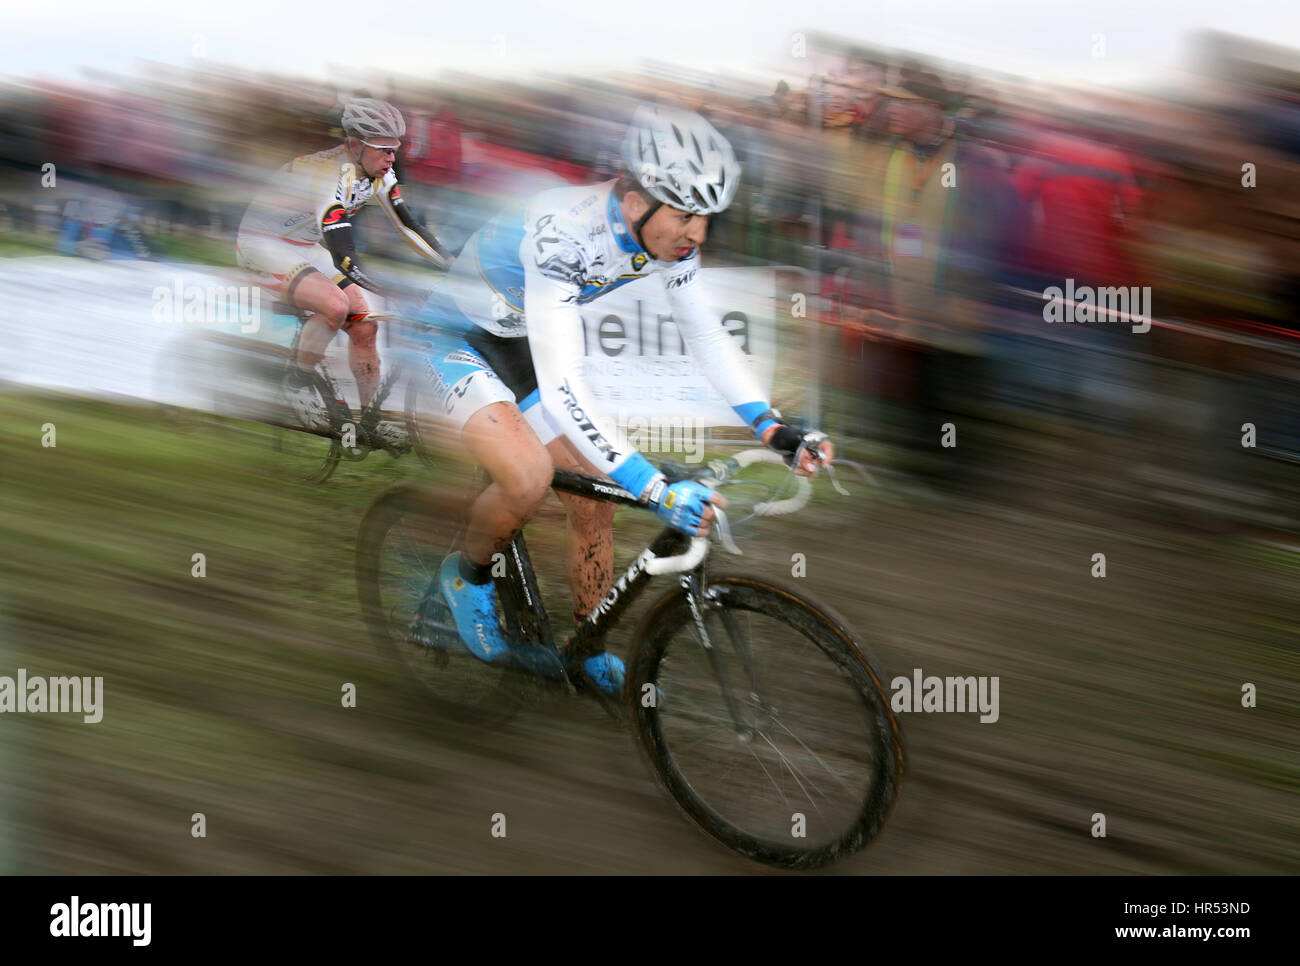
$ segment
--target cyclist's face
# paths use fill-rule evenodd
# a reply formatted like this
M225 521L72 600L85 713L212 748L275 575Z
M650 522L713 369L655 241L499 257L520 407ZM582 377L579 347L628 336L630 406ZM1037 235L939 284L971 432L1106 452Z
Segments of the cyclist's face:
M642 239L648 253L654 258L661 261L676 261L688 257L695 248L703 245L707 235L709 216L696 215L664 204L653 214L642 228Z
M400 145L400 140L393 138L374 137L365 139L369 143L364 143L359 139L353 139L353 149L367 177L376 178L383 177L393 166L396 148ZM391 148L391 151L385 151L381 148Z

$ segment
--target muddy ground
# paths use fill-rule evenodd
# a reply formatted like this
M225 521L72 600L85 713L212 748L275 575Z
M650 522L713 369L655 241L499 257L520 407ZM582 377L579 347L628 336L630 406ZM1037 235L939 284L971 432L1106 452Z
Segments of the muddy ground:
M22 873L398 873L763 873L769 871L722 849L688 823L654 783L627 733L588 703L557 701L492 732L450 726L407 695L372 650L357 608L352 569L357 523L383 485L422 473L414 459L344 465L322 488L291 487L276 479L257 430L229 420L162 421L156 411L17 394L0 397L0 532L0 673L104 675L104 721L91 726L73 715L3 714L0 869ZM1300 679L1300 555L1284 542L1208 533L1109 504L1078 470L1095 460L1092 442L1059 443L1069 455L971 501L935 497L882 475L882 486L837 503L827 492L799 519L768 523L725 568L793 580L857 626L888 674L998 675L1001 717L983 725L974 714L903 714L908 767L896 813L870 848L828 870L831 874L1120 874L1295 873ZM555 560L559 522L553 508L535 529L538 558ZM620 516L620 562L655 529ZM807 576L791 579L791 554L806 554ZM357 708L341 705L342 683L358 685ZM58 425L57 447L40 445L45 422ZM1095 553L1106 554L1107 577L1091 576ZM493 814L506 815L507 836L492 837ZM193 553L205 554L206 577L192 577ZM1256 686L1257 706L1242 707L1243 684ZM194 813L205 817L206 837L191 835ZM1106 837L1094 837L1094 813L1105 814Z

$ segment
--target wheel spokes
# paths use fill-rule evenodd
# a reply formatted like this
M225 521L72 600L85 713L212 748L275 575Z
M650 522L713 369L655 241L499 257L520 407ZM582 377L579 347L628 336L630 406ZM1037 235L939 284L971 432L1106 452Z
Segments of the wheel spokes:
M859 822L882 768L873 738L874 716L870 713L861 689L795 620L722 601L706 611L706 625L719 631L709 636L714 647L707 651L699 646L697 634L680 625L694 623L689 617L664 633L673 643L659 659L657 678L670 701L656 715L659 731L675 772L687 782L688 793L733 828L786 853L815 850L836 841ZM816 818L816 830L791 825L797 810ZM738 695L730 689L743 681L748 693ZM707 621L707 612L717 612L721 626Z

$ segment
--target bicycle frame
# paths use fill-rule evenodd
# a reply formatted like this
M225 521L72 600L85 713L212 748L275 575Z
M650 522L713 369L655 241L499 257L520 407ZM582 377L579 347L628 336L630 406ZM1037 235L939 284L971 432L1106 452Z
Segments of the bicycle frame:
M651 579L645 568L651 559L682 554L690 544L690 538L666 526L646 550L639 554L598 605L576 630L570 646L574 654L595 653L604 649L604 637L618 621L628 606L639 597ZM508 625L524 643L554 649L556 645L522 533L512 541L506 559L506 575L496 582ZM643 506L633 495L612 484L566 470L555 470L552 485L556 490L600 501L632 506Z
M903 765L900 739L880 670L844 620L787 585L754 578L709 573L710 542L665 527L636 556L588 617L571 631L567 653L559 654L525 539L516 534L492 566L510 643L544 650L487 668L456 642L445 602L426 610L438 584L428 580L430 564L440 570L447 553L464 552L473 503L492 478L480 467L479 484L448 491L402 482L375 501L362 524L357 573L362 605L371 634L435 695L438 706L464 720L496 722L516 709L554 698L557 684L572 694L594 697L611 717L630 724L666 791L706 833L739 854L774 865L811 868L855 851L877 834L887 815ZM579 673L572 660L603 650L604 639L656 575L674 574L675 580L649 609L631 638L623 694L609 695ZM835 800L823 844L787 843L787 775L820 814L820 799ZM858 727L859 713L830 720L853 731L850 742L809 731L832 755L828 760L795 732L821 708L824 693L862 710L865 730ZM748 766L765 803L756 811L745 793L733 798L713 743L697 762L691 754L699 739L713 734ZM550 483L560 493L617 505L646 507L610 480L557 469ZM803 665L777 661L771 670L762 666L768 654L784 655L787 639L830 660L816 672L842 682L833 688L798 686ZM721 488L749 464L781 461L754 449L694 471L701 485ZM754 503L752 516L790 514L807 505L812 484L799 477L797 496ZM805 766L834 780L825 790L803 776ZM730 549L721 514L715 522L719 544ZM710 781L692 784L697 765L708 772ZM449 677L437 678L453 659L463 661ZM739 822L726 816L733 805L745 811ZM662 466L670 480L689 470ZM472 675L473 695L456 694ZM560 657L565 667L557 672L551 660ZM418 598L415 619L407 606ZM419 552L422 539L433 554Z

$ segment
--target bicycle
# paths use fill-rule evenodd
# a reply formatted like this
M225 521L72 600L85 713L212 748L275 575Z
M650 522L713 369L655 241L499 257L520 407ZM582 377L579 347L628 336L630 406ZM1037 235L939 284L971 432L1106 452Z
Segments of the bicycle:
M276 396L268 422L289 432L274 435L272 444L290 478L317 485L329 479L341 461L359 462L378 448L397 458L413 449L426 465L431 465L430 449L422 444L416 412L418 387L414 381L408 384L401 422L385 418L383 405L404 372L400 363L390 366L367 405L354 415L324 359L306 376L312 399L292 405L281 393ZM281 370L274 374L281 382L294 363L308 313L284 303L275 303L273 314L292 317L298 325ZM369 314L376 321L400 321L398 317L383 313Z
M478 660L462 645L450 611L438 591L438 569L445 555L463 546L472 497L450 498L411 484L398 484L376 498L360 526L356 570L361 607L373 641L405 670L439 711L453 719L481 724L499 723L549 689L592 694L615 716L629 722L659 784L698 827L725 847L759 862L783 868L812 869L856 852L877 836L892 809L903 770L902 734L892 713L884 677L866 646L837 614L787 586L756 578L709 574L709 538L691 538L667 527L640 553L570 640L577 653L602 650L604 640L655 575L678 574L678 583L650 606L632 635L623 700L611 701L565 673L522 534L514 540L494 571L505 626L521 666L557 668L550 677ZM669 481L690 478L715 488L735 482L740 471L753 463L783 460L770 450L748 450L699 470L664 464ZM645 509L633 495L607 481L557 469L552 486L576 495ZM795 497L755 504L756 517L795 512L811 499L811 482L801 476ZM713 533L735 553L725 514L719 511Z

